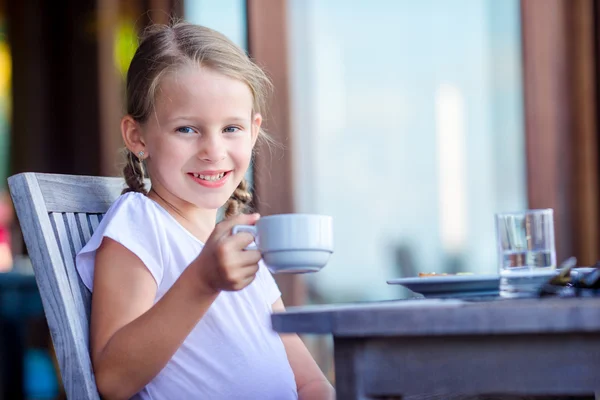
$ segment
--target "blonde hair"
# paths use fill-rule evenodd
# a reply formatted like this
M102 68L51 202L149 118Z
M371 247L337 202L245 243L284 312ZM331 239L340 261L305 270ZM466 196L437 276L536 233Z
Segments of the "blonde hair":
M156 91L165 75L189 64L207 67L232 78L242 81L249 87L253 98L253 113L266 114L267 101L272 89L272 84L265 72L252 61L245 52L222 34L209 28L184 22L177 22L172 25L154 25L147 29L131 62L127 75L127 113L136 121L142 123L146 122L154 110ZM144 184L144 162L127 149L126 162L123 173L127 186L123 193L131 191L147 194ZM246 180L242 180L226 204L225 216L230 216L246 211L252 200ZM259 132L259 140L270 140L262 128Z

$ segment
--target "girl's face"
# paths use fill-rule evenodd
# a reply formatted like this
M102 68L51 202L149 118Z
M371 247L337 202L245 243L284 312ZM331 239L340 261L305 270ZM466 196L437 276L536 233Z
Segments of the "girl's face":
M147 165L154 190L170 197L172 201L178 199L204 209L217 209L225 204L246 173L262 120L261 114L253 114L253 99L250 89L245 83L214 71L209 68L185 67L174 72L163 78L157 92L154 112L141 128L141 140L145 146L144 151L148 154Z

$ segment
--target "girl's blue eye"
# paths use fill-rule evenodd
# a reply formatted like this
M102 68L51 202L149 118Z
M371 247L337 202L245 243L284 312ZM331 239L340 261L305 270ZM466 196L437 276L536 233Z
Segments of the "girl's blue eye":
M240 130L240 128L233 126L228 126L230 127L226 127L224 130L225 133L234 133Z
M185 127L180 127L176 129L177 132L182 133L189 134L194 133L194 131L191 127L183 126Z

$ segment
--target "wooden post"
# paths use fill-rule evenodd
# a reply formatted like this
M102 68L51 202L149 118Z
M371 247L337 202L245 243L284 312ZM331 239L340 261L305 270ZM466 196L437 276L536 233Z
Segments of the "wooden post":
M119 20L119 0L101 0L101 6L97 9L98 28L97 32L98 42L99 96L101 155L100 165L101 175L106 176L119 176L119 156L118 149L123 146L120 134L120 120L124 110L121 79L118 74L114 58L114 48L116 31Z
M569 59L573 60L573 83L574 87L573 106L576 111L571 139L575 142L573 161L574 174L573 189L574 202L573 215L575 246L574 254L578 254L581 265L591 265L600 259L600 201L599 190L600 182L599 135L598 130L599 126L600 110L598 102L600 79L598 66L599 32L598 24L600 13L594 13L594 0L579 0L569 3L569 26L572 37L571 52Z
M267 71L275 86L274 96L271 100L265 122L266 130L277 143L283 145L283 149L276 148L270 149L265 145L259 145L254 165L255 170L255 192L258 211L264 215L294 212L294 202L292 164L293 149L290 137L290 106L288 60L287 54L288 38L286 18L287 9L285 0L247 0L249 51L254 60ZM284 302L288 305L296 305L305 303L305 290L300 276L277 276L276 279L283 293Z
M595 45L597 35L594 29L594 0L521 0L523 45L528 194L530 208L553 208L555 212L556 243L558 260L574 255L578 257L579 265L590 265L600 258L600 208L598 190L600 181L598 173L598 78Z

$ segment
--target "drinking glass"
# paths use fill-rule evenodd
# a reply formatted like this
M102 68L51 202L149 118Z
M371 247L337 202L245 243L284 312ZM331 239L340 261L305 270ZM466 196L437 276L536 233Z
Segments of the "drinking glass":
M553 209L540 209L517 212L496 214L496 228L499 264L500 284L500 295L506 297L518 297L534 294L537 288L555 272L556 266L556 254L554 236Z

